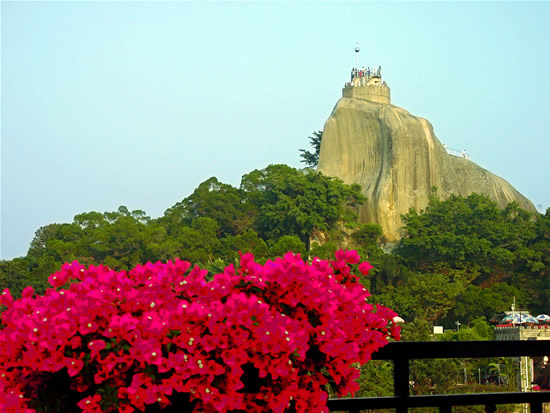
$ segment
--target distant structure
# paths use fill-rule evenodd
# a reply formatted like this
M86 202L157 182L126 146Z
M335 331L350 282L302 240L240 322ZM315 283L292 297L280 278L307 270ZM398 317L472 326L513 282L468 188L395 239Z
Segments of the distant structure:
M550 391L550 363L548 358L550 355L550 349L549 354L543 357L522 357L516 358L516 365L519 373L516 377L516 385L522 391L531 391L535 385L543 390ZM499 341L514 340L550 340L550 324L542 324L538 325L534 324L521 325L510 323L495 326L495 340Z
M391 102L390 95L390 89L385 82L382 81L382 70L381 66L374 68L369 67L365 68L359 68L359 53L360 49L357 45L355 49L356 55L356 66L352 68L350 82L345 83L342 93L343 97L362 99L384 104L388 104Z
M425 210L436 186L438 195L443 201L454 195L466 197L473 193L486 195L504 209L513 200L522 208L536 213L534 205L506 181L474 163L465 149L458 150L444 147L435 134L429 121L391 103L390 88L383 79L381 66L361 67L359 60L359 46L355 49L356 59L342 89L342 94L324 125L317 170L326 176L337 177L347 184L359 184L367 201L357 209L359 223L379 223L388 244L398 242L404 234L402 216L412 208L418 211Z
M448 154L452 156L463 158L467 160L470 160L470 154L467 153L465 149L461 151L461 150L454 148L447 147L444 143L443 145Z

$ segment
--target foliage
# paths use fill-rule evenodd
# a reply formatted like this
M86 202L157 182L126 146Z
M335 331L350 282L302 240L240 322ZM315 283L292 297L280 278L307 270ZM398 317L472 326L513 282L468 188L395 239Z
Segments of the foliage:
M485 341L494 339L494 329L487 321L484 317L477 317L472 320L469 327L463 325L457 331L453 330L448 330L443 334L439 336L439 340L444 341Z
M514 296L524 307L528 307L535 313L546 312L550 303L550 279L547 275L550 261L550 215L548 211L544 216L538 216L520 209L515 202L500 210L496 203L485 196L472 194L467 197L452 196L443 202L434 193L425 211L418 213L414 209L403 217L406 236L401 240L396 253L405 260L408 267L422 272L447 274L452 279L462 282L463 293L456 298L457 306L452 312L452 316L466 322L477 316L492 317L495 313L509 308Z
M412 382L412 394L424 394L445 393L450 388L456 384L456 378L461 370L461 362L457 359L431 359L426 360L415 360L410 362L410 379ZM402 341L431 341L432 337L431 324L425 320L419 318L411 322L404 325L402 331Z
M262 170L256 170L244 176L241 182L241 189L244 193L245 201L253 205L258 211L254 225L259 234L265 239L277 239L284 235L294 235L300 238L308 251L310 247L310 239L313 232L318 230L327 232L337 227L340 223L355 221L356 217L349 208L357 205L365 200L362 196L358 185L344 185L339 179L326 177L313 171L300 171L285 165L271 165Z
M518 302L526 303L529 302L529 297L524 292L517 288L504 283L496 283L484 288L473 285L468 285L462 293L457 298L456 306L452 311L452 318L463 323L481 316L491 320L495 313L501 313L508 310L515 297Z
M288 250L301 253L303 257L330 259L339 248L353 248L375 265L367 276L361 276L359 282L375 295L372 300L395 308L410 326L422 322L454 328L456 320L462 324L459 332L447 331L440 339L458 340L484 336L478 330L480 317L487 319L509 308L514 299L533 314L547 313L550 306L550 209L540 216L523 211L513 203L502 209L485 196L474 194L467 197L453 196L446 200L439 199L435 190L425 211L410 210L403 218L405 235L395 250L385 239L380 226L370 223L358 223L353 207L363 201L359 187L345 185L339 180L325 177L309 169L299 170L283 165L271 165L244 175L239 188L220 182L215 176L199 184L193 193L171 207L159 219L152 219L142 210L130 210L123 205L113 212L86 212L75 216L73 222L48 224L38 229L26 256L0 262L0 290L7 287L15 297L20 297L24 286L32 285L37 294L43 294L48 287L48 276L66 262L76 260L85 265L105 264L114 270L128 270L141 262L173 260L176 256L199 264L208 271L207 280L230 264L237 264L243 253L252 252L260 263L281 256ZM369 365L363 368L362 385L366 393L376 391L366 377L381 381L385 366L377 370ZM425 391L429 391L431 385L421 379ZM453 392L450 381L446 389ZM476 364L469 362L468 369Z
M182 225L191 225L192 220L203 217L211 218L218 223L219 227L216 235L220 237L231 235L237 235L250 226L254 211L250 211L249 204L243 203L243 193L238 189L230 185L219 182L217 178L212 177L201 183L194 191L192 195L177 203L166 211L163 218L160 221L167 229L169 233Z
M497 385L502 385L513 388L515 384L515 378L517 377L518 369L518 365L517 361L513 358L507 357L501 357L496 360L488 364L488 373L493 375L497 377Z
M421 319L432 322L446 315L448 311L456 306L456 299L463 287L463 283L460 280L451 278L444 274L438 273L417 273L409 275L407 283L398 288L388 287L383 290L379 297L382 302L394 307L401 316L407 320Z
M336 250L344 246L354 248L371 261L375 268L361 282L376 294L376 299L394 305L406 320L425 317L451 328L457 320L464 324L482 315L488 319L508 308L514 299L535 313L547 312L550 301L550 212L538 217L521 210L514 203L502 210L486 197L473 194L465 198L456 196L442 202L434 193L426 210L421 212L411 211L404 217L406 236L394 251L388 249L380 226L368 223L358 224L350 206L362 201L358 187L351 187L311 171L300 171L284 165L273 165L243 176L240 189L211 178L200 184L191 195L174 205L160 219L151 219L141 210L130 210L123 205L113 212L88 212L77 215L71 223L48 224L38 230L25 257L0 262L0 288L9 288L17 298L26 285L32 285L37 293L43 293L47 287L47 276L64 262L75 260L85 264L104 263L117 270L130 268L144 261L168 260L178 257L210 267L214 262L235 263L241 252L253 252L261 262L292 250L308 256L329 259Z
M355 244L367 250L375 251L376 252L381 251L380 247L382 243L381 239L383 235L382 228L379 224L366 223L361 225L357 230L353 232L352 237Z
M251 252L256 258L261 260L267 258L268 254L268 247L265 241L259 236L257 232L252 229L248 229L241 234L234 236L229 236L222 239L222 243L223 257L229 262L234 262L235 259L239 257L239 252Z
M536 235L533 241L528 245L528 249L533 253L525 254L522 258L526 257L526 267L531 271L520 281L530 287L527 292L532 298L530 307L533 314L537 314L547 312L550 307L550 208L548 208L545 214L537 219L535 229Z
M303 255L306 252L304 243L297 237L289 235L284 235L275 243L269 248L269 255L273 257L282 257L288 251L292 251Z
M376 294L380 294L384 291L389 290L395 287L400 288L406 284L409 276L409 271L404 264L402 257L391 253L386 253L382 248L384 241L381 225L367 223L359 226L351 235L353 248L362 254L362 256L367 257L374 267L369 276L368 283L368 287L370 291Z
M472 194L465 198L453 195L446 201L439 200L436 196L432 196L426 210L420 214L413 209L403 217L406 234L399 245L399 254L407 258L416 258L419 268L425 270L431 268L438 263L445 263L451 268L472 268L473 270L484 269L491 266L504 270L514 263L514 252L521 248L525 241L534 238L534 224L531 214L519 209L516 204L511 204L504 210L500 210L495 202L483 195Z
M359 371L351 364L368 362L373 352L386 344L389 338L399 339L399 328L391 323L396 313L384 307L367 303L368 293L351 272L351 264L366 274L371 265L363 262L355 251L336 252L336 260L307 263L292 253L263 265L255 263L252 254L244 254L237 270L232 264L208 281L204 278L207 272L184 261L139 265L130 271L116 272L103 265L86 267L75 261L48 277L52 287L43 296L35 295L32 287L25 288L20 299L14 300L7 288L0 296L0 303L8 308L3 312L0 334L0 408L4 411L75 411L77 406L84 412L130 412L150 405L169 406L176 396L183 397L190 411L219 412L233 411L284 412L326 411L327 393L322 389L327 384L340 395L357 392Z
M29 267L27 258L16 258L12 260L6 260L0 261L0 288L7 288L13 291L22 291L24 287L26 287L31 279L31 275L29 272L28 267ZM34 285L39 284L35 279ZM46 289L42 289L43 292Z
M372 397L393 396L394 391L393 370L393 365L390 361L372 360L362 366L361 367L361 373L360 377L357 381L360 387L359 391L354 395L357 397Z
M300 161L306 165L306 167L316 168L318 164L323 131L314 131L312 136L309 137L310 143L313 149L313 152L308 151L303 149L299 149L302 154L299 156L303 159Z
M333 256L335 252L338 248L337 244L331 241L328 241L322 244L316 243L310 248L308 253L310 257L317 257L321 259L328 259Z

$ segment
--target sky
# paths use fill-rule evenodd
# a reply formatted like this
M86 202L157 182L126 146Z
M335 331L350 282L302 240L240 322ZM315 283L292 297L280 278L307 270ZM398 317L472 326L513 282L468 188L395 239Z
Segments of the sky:
M550 2L534 2L95 2L1 1L1 260L25 255L36 230L51 223L71 222L78 213L114 211L121 205L141 210L154 218L190 194L202 182L212 176L238 187L242 175L278 162L301 168L299 148L309 149L308 135L323 128L356 61L354 47L360 44L359 66L382 66L383 78L391 88L392 103L431 121L438 139L449 147L467 151L474 162L507 180L542 211L550 206L550 139L548 125L550 114Z

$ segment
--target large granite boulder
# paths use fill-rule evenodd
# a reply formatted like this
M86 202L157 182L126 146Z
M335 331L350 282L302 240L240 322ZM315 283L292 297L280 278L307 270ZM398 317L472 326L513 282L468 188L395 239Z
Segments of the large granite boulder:
M367 200L358 213L360 222L379 223L388 241L397 241L402 235L401 215L407 213L412 206L419 211L426 207L433 187L437 187L437 193L443 200L454 194L466 196L474 192L487 195L502 207L513 201L517 202L521 208L536 212L534 205L504 180L463 157L449 155L434 133L432 125L425 119L414 116L405 110L389 103L389 88L385 86L370 86L376 93L371 94L367 86L360 88L347 88L324 126L318 168L324 175L338 177L348 184L356 183L360 185ZM382 87L387 88L387 101L382 100L378 96Z

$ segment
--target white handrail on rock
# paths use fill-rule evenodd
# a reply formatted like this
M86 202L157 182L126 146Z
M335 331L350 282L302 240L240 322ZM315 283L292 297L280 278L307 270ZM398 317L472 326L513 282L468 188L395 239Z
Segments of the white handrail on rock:
M446 150L447 153L452 156L465 158L465 159L469 160L470 159L470 155L464 150L461 151L457 149L453 148L449 148L444 145L443 145Z

